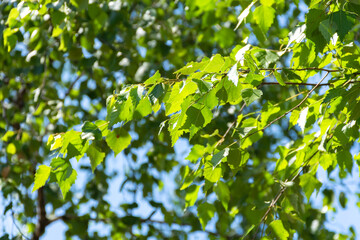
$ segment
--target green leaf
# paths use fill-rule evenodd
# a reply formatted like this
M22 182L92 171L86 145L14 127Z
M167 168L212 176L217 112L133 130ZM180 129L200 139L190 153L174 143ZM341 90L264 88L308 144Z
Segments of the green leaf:
M180 110L181 109L181 105L186 97L194 93L195 93L198 88L196 83L192 81L185 81L181 82L177 82L173 87L169 98L166 102L165 105L166 111L166 115L169 115Z
M8 154L12 155L16 153L16 147L14 143L9 143L6 148L6 150L7 154Z
M65 13L58 10L55 10L55 9L50 13L52 24L55 26L60 25L64 20L66 18L66 14Z
M248 106L253 102L261 97L263 93L262 92L261 90L249 88L245 88L247 89L243 89L241 92L242 97L247 106Z
M183 129L189 129L190 131L190 139L201 129L207 125L212 119L212 112L205 106L202 107L193 105L195 106L193 106L189 107L186 112L186 121L182 128ZM200 107L200 109L198 108L196 107Z
M344 87L341 87L337 88L329 89L326 93L325 97L323 101L323 103L327 103L336 98L341 96L346 93L346 89L342 88Z
M220 54L215 54L217 55L212 56L209 63L207 65L204 69L203 71L208 73L212 73L219 72L225 62L223 58Z
M149 98L151 102L153 105L158 102L160 102L160 100L163 96L165 94L165 90L163 84L160 83L160 84L155 85L154 89L153 87L149 94Z
M200 186L194 185L193 185L186 189L185 204L185 208L187 208L194 205L197 199Z
M95 143L92 143L89 147L86 152L87 154L90 159L91 167L93 173L94 171L99 164L104 160L106 154L105 153L100 151Z
M271 6L275 3L275 0L260 0L260 2L262 5L270 7Z
M1 140L5 142L8 142L16 133L13 131L10 130L8 131L2 136Z
M302 81L301 77L298 75L293 71L286 69L284 69L282 70L286 79L286 81L298 80L300 82Z
M321 166L324 170L326 170L331 166L332 166L335 159L337 158L332 155L336 155L334 154L321 154L319 160L319 162Z
M101 132L103 137L106 137L109 132L108 125L109 127L109 122L108 122L104 120L97 120L96 119L95 124Z
M356 101L358 102L354 103L350 113L351 114L349 119L352 120L357 121L360 117L360 110L359 112L360 106L360 101Z
M74 6L80 10L85 9L88 7L88 0L70 0L70 1Z
M225 209L226 211L228 210L228 206L230 199L230 191L226 183L222 182L223 181L218 181L216 185L214 190L218 198Z
M261 126L264 127L270 122L275 119L278 116L278 112L282 111L280 110L282 109L278 106L271 104L271 102L269 101L264 104L263 103L263 107L261 111Z
M348 199L347 200L346 196L344 192L341 192L339 196L339 201L342 208L346 208L346 206Z
M254 87L260 85L262 81L264 78L265 77L260 74L256 74L251 72L249 73L248 73L245 79L245 82L250 84L254 86Z
M241 240L243 240L247 237L245 236L248 236L249 233L254 229L256 225L252 224L247 230L245 233L245 234L242 235Z
M44 165L40 165L37 170L35 176L34 185L32 191L33 192L45 185L45 184L48 179L50 175L51 169L49 166Z
M258 7L257 7L254 12L253 14L255 21L259 26L263 33L267 33L267 32L273 23L275 16L275 10L271 7L262 5Z
M66 154L67 152L67 158L69 158L69 159L80 154L81 154L83 146L83 142L81 138L81 133L77 131L72 130L67 132L62 136L62 146L59 152L63 154Z
M190 62L186 64L187 65L174 72L174 74L176 74L189 75L194 73L199 70L203 70L204 67L209 63L209 59L205 57L206 58L203 58L201 62Z
M237 63L232 66L227 75L229 80L236 86L238 85L239 76L237 67Z
M207 224L214 216L216 209L214 205L206 202L199 204L197 210L197 215L202 226L203 230L205 230Z
M101 140L102 138L102 134L100 130L94 123L87 121L83 124L82 128L82 132L81 137L82 139L93 140Z
M234 174L243 166L246 164L249 158L249 153L244 151L240 151L239 149L235 148L234 149L230 149L229 153L227 157L227 162L229 166L233 173Z
M329 42L332 37L336 31L337 26L335 26L329 18L328 18L321 22L320 22L319 26L319 30L327 42Z
M259 73L259 71L258 67L255 62L251 55L249 53L245 53L244 56L245 61L247 66L250 68L250 72L255 73Z
M274 72L273 70L273 73L276 79L281 86L286 86L286 84L283 79L280 73L275 70Z
M66 197L66 196L70 189L73 184L74 184L77 177L77 172L72 168L70 164L65 164L66 168L65 167L63 171L58 171L55 173L57 181L62 193L64 200Z
M221 167L221 166L219 163L215 168L211 162L206 162L204 168L204 174L203 172L205 179L206 179L211 182L216 182L220 180L222 172Z
M287 240L289 238L289 234L287 230L285 229L281 220L274 220L269 224L269 228L271 229L273 233L276 237L276 239L283 240Z
M141 99L135 110L134 114L134 118L137 119L141 119L148 115L152 113L152 107L149 99L146 95L145 97Z
M180 188L180 190L183 190L190 186L198 175L199 175L200 169L199 169L196 171L190 171L190 169L187 165L182 176L183 182Z
M257 60L259 63L259 65L258 66L262 68L268 68L279 59L279 56L275 53L271 51L267 50L256 50L254 54L254 56Z
M340 10L331 14L330 14L328 18L336 25L337 32L341 41L343 41L348 32L351 30L354 25L354 22L351 16L345 12Z
M18 18L20 14L17 8L12 8L10 11L6 24L8 24L10 28L15 28L18 23L17 18Z
M345 169L350 173L352 172L353 164L353 158L350 152L346 150L343 150L336 153L336 158L338 163L341 170L345 170Z
M125 149L125 148L129 146L131 142L131 137L127 131L125 129L121 128L115 128L117 129L113 129L113 131L108 134L106 138L106 141L109 147L114 151L115 155L115 156Z
M300 185L302 188L309 202L311 196L315 189L318 191L320 188L322 184L310 173L307 173L300 176Z
M221 166L220 164L221 162L226 160L226 158L229 153L229 149L227 148L224 149L212 156L211 160L206 160L204 170L204 178L211 182L216 182L220 179L222 170L221 171Z
M161 80L161 76L159 72L160 71L156 71L156 73L151 77L144 82L145 85L152 85L157 83Z
M322 51L326 45L327 41L326 40L321 33L319 29L320 22L321 22L326 19L326 15L322 9L310 9L308 13L306 15L306 28L305 33L306 31L306 37L315 43L316 49L316 51L321 52L323 52Z
M229 148L225 148L214 155L212 156L211 163L214 168L218 165L219 165L221 161L222 161L228 156L229 152Z
M201 145L197 144L195 144L192 148L189 154L186 158L188 160L192 162L192 163L196 163L197 162L199 158L203 157L203 156L205 153L205 147Z

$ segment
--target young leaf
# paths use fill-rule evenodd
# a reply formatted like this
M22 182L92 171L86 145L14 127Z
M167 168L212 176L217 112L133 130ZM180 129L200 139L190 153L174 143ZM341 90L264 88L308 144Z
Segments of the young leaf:
M87 154L90 159L91 167L93 173L94 171L99 164L104 160L105 154L104 152L101 152L95 144L96 143L92 143L89 147L86 152Z
M134 118L137 119L141 119L146 116L152 113L152 107L149 99L146 95L145 97L141 99L135 110L134 114Z
M153 105L156 103L160 102L160 100L163 96L165 94L165 90L163 84L160 83L160 84L155 85L155 87L151 88L149 95L148 95L150 100Z
M324 20L325 20L326 16L323 11L322 9L316 9L314 8L309 10L309 11L306 15L306 28L305 33L306 31L306 37L315 43L317 52L322 52L327 43L325 39L321 33L319 29L320 22Z
M206 160L204 170L204 178L211 182L216 182L220 179L221 175L221 167L220 163L225 160L229 153L229 148L226 148L224 149L212 156L211 160Z
M159 72L160 71L156 71L156 73L151 77L144 82L145 85L152 85L158 83L161 78L161 76Z
M189 207L194 205L197 199L200 186L194 185L193 185L186 189L185 204L185 208Z
M177 82L173 87L169 98L166 102L165 105L166 111L166 115L169 115L180 110L181 109L181 105L186 97L194 93L195 93L198 88L196 83L192 81L185 81L181 82Z
M226 157L228 156L229 152L229 148L226 148L222 150L214 155L213 156L211 160L211 164L212 164L214 168L218 165L219 165L222 160Z
M114 151L115 155L115 156L121 152L123 150L130 145L131 141L131 137L129 134L125 129L121 128L117 128L115 129L107 135L106 140L107 143L110 148Z
M276 79L281 86L286 86L286 84L283 79L280 73L275 70L273 73Z
M254 53L254 57L256 58L259 63L258 66L262 68L267 68L274 63L279 59L279 56L275 53L271 51L267 50L261 50L257 49Z
M336 158L339 165L340 169L345 170L345 169L350 173L352 172L353 164L353 158L350 152L346 150L343 150L336 153Z
M190 153L189 154L186 158L188 160L192 162L192 163L196 163L199 158L203 157L203 156L205 153L205 147L203 145L195 144L192 148Z
M246 164L248 159L249 159L249 153L244 151L242 153L239 149L235 148L230 150L228 155L227 158L227 162L229 166L233 173L234 174L244 165Z
M247 89L243 89L241 92L242 97L247 106L248 106L253 102L261 97L263 93L262 92L261 90L249 88L245 88Z
M354 24L354 22L351 16L345 12L340 10L331 14L330 14L328 18L336 24L336 26L337 32L341 41L343 41L348 32L350 31Z
M204 69L203 71L208 73L212 73L217 72L220 70L224 63L225 63L223 57L219 54L215 54L217 55L212 56L209 63L208 64Z
M262 5L258 7L257 7L254 12L254 18L256 22L259 26L265 35L273 23L275 16L275 10L271 7Z
M102 134L100 130L94 123L87 121L83 124L82 128L82 132L81 137L82 139L93 140L99 140L102 138Z
M205 179L206 179L211 182L216 182L220 180L222 171L221 169L221 165L219 163L215 168L211 162L206 162L204 168L204 174L203 172Z
M250 84L254 86L255 87L259 85L262 81L265 78L260 74L258 74L250 72L251 73L248 73L245 79L245 82Z
M218 198L227 212L228 209L228 204L230 200L230 191L226 183L222 182L223 181L218 181L216 185L214 190Z
M77 173L70 165L70 164L65 165L67 166L64 171L59 171L55 173L57 181L62 193L64 199L65 199L68 192L73 184L74 184L77 177Z
M32 191L33 192L40 188L40 187L44 186L46 182L50 175L51 169L49 166L44 165L40 165L36 172L35 177L34 185Z
M202 203L198 205L197 213L198 211L197 215L202 226L202 227L204 231L207 224L214 216L216 209L214 205L206 202Z
M276 237L277 239L282 240L287 240L290 235L289 234L287 230L285 229L281 220L274 220L269 224L269 228L271 229L273 233Z
M311 173L307 173L300 176L300 185L302 188L309 202L310 197L316 188L317 192L320 188L322 184L322 183L315 178Z

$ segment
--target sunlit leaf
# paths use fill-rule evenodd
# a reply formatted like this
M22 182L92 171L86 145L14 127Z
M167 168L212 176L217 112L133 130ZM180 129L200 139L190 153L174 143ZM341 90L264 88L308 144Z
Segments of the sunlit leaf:
M50 175L51 169L49 166L44 165L40 165L37 170L35 176L34 185L32 191L33 192L45 185L45 184L48 179Z

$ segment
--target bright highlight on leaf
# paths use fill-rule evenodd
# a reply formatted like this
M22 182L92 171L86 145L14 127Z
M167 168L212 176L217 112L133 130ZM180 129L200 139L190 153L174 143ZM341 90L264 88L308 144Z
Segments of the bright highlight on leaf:
M239 76L238 73L237 66L237 62L230 70L228 73L228 77L231 82L236 86L238 85Z

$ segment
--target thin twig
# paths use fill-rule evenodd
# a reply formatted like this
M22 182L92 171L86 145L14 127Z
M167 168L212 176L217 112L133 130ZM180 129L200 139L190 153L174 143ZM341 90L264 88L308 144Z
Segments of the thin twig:
M323 78L316 84L298 104L280 116L273 120L264 127L263 128L252 133L246 136L244 139L249 137L261 131L263 131L274 123L281 119L288 114L294 110L302 105L308 98L311 94L321 83L328 75L329 73L328 71Z
M218 142L216 143L215 148L222 144L224 142L225 138L231 129L236 123L237 121L237 116L235 120L235 121L232 122L224 134ZM241 114L243 110L246 105L244 102L238 114L239 115Z
M72 83L68 89L68 90L65 94L64 99L68 96L69 96L70 93L74 86L77 82L78 80L79 82L79 80L83 75L84 74L80 74Z
M319 84L313 83L305 83L289 82L285 82L286 85L292 85L309 86L319 86L317 87L324 86L329 86L333 84L331 83L324 83L317 85ZM262 83L260 84L262 85L281 85L277 82L264 82ZM360 81L350 81L347 83L356 83L360 82Z
M253 240L255 239L258 232L260 228L261 224L265 223L265 221L272 208L273 208L280 198L283 195L287 188L286 186L281 186L281 188L275 197L271 202L267 210L261 219L261 220L257 228L253 237ZM308 158L306 162L299 168L301 170L296 170L295 172L297 171L296 175L293 176L290 181L291 182L295 181L301 173L303 171L304 167L306 167L310 161L319 151L318 149L312 156ZM289 181L286 178L285 183Z
M29 240L31 239L24 235L21 230L17 224L16 223L13 210L11 210L11 212L13 224L17 229L21 236L27 240Z

